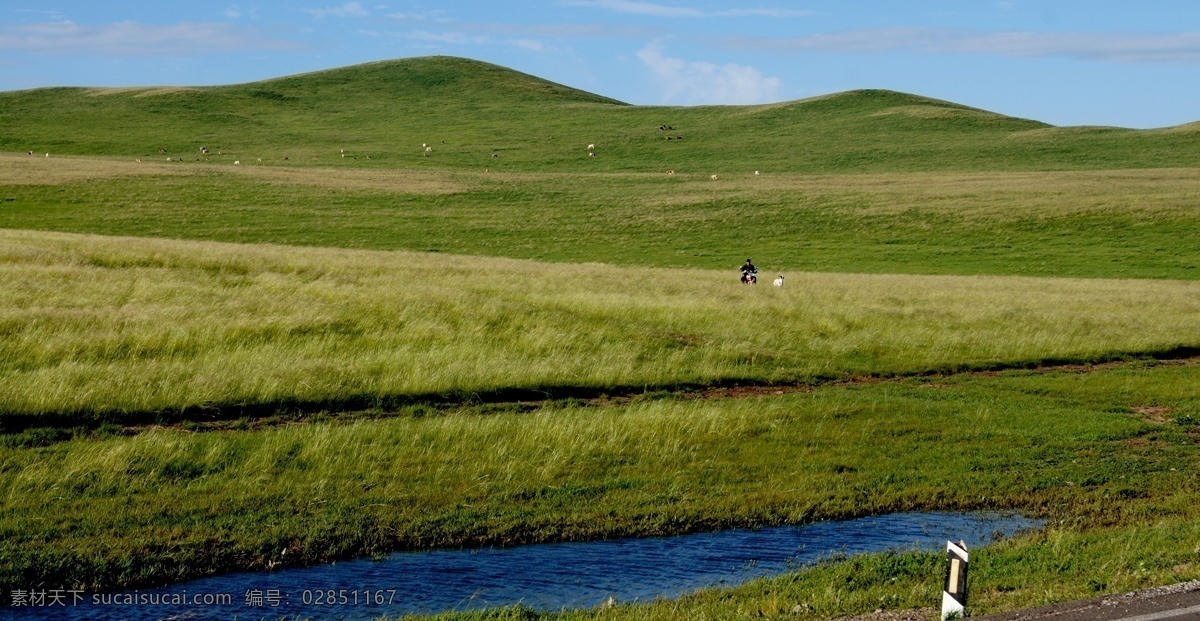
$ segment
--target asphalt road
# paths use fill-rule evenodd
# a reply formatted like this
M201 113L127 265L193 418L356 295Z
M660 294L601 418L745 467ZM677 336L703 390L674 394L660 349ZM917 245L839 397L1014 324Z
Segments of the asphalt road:
M1200 621L1200 580L1190 582L1116 595L1102 597L974 618L983 621L1175 621Z

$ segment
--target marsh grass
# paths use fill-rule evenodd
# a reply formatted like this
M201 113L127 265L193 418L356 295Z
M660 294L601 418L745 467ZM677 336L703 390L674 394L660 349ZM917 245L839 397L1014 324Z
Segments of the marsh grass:
M1195 440L1177 425L1143 422L1134 410L1152 402L1185 414L1200 412L1195 393L1181 388L1200 380L1197 364L1171 363L1112 367L1091 373L1018 371L822 388L810 393L748 399L701 401L651 400L619 407L555 407L526 412L476 411L214 433L164 429L126 436L79 438L44 447L0 449L0 530L7 544L0 552L0 588L53 583L95 589L176 580L208 573L376 554L395 549L662 535L761 524L799 523L903 510L1017 508L1052 518L1050 530L983 553L976 599L985 610L1188 577L1198 561ZM898 598L887 607L916 603L938 584L930 555L881 557L621 613L636 618L665 618L809 602L821 613L862 610L881 596Z
M0 332L0 410L6 416L58 425L123 421L127 415L252 404L317 406L357 400L512 389L650 387L722 381L809 381L858 375L889 375L1107 358L1195 346L1200 329L1200 285L1193 282L797 273L784 289L740 286L728 273L697 270L642 269L421 254L257 246L0 231Z

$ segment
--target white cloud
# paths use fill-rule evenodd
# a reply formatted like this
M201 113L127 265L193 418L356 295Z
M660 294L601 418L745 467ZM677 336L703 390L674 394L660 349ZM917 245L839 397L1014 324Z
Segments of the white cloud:
M443 32L413 31L402 35L405 38L421 41L459 45L483 45L488 43L489 39L484 36L469 36L460 32Z
M779 18L794 17L806 17L816 15L817 11L807 10L773 9L764 8L756 8L752 9L736 9L717 11L707 14L718 17L735 17L750 16Z
M542 42L530 39L519 39L512 42L513 45L519 48L537 52L541 52L545 47Z
M525 38L539 37L557 40L587 38L647 38L662 34L660 29L638 26L627 26L600 24L516 24L494 23L461 23L456 26L464 30Z
M722 65L706 62L688 61L664 55L661 43L654 41L637 52L637 57L653 71L662 89L664 103L703 104L748 104L775 101L780 84L778 77L766 77L753 67L729 63Z
M775 18L794 17L802 17L814 15L816 11L763 8L750 8L708 11L691 7L671 6L649 2L630 0L562 0L560 4L568 6L586 7L604 9L619 13L660 17L771 17Z
M423 12L404 12L390 13L385 15L387 18L398 21L435 21L446 22L453 21L443 16L445 15L442 11L427 11Z
M15 26L0 27L0 50L6 50L45 53L82 53L112 56L185 56L208 54L216 52L225 53L253 49L295 49L301 46L294 42L268 39L254 29L223 23L205 23L187 22L163 25L154 25L128 21L101 25L83 25L68 21Z
M241 8L236 5L227 8L222 11L222 15L230 19L237 19L241 17L242 13L240 9Z
M706 16L704 12L694 8L682 7L673 7L654 3L629 0L565 0L561 3L567 6L589 7L605 9L621 13L662 17L701 17Z
M344 18L349 17L365 17L369 16L369 12L364 8L361 2L349 2L339 6L317 9L302 9L303 11L312 15L317 19L323 19L328 16Z
M858 29L788 38L730 37L721 40L725 45L732 48L774 51L814 51L868 53L899 51L936 54L963 53L1032 58L1045 57L1062 57L1080 60L1137 63L1200 63L1200 33L1056 33L1023 31L983 32L960 29L941 29L918 27L894 27L874 29Z

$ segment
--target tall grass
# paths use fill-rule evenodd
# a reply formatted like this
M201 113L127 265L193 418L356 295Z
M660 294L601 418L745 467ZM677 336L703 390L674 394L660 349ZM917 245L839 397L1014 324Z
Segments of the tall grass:
M1072 572L1118 587L1166 579L1175 565L1193 561L1197 530L1182 528L1197 519L1194 426L1142 421L1138 412L1152 404L1178 415L1200 415L1195 393L1179 390L1200 378L1196 364L1128 365L1087 374L1011 372L820 388L815 392L754 399L700 401L650 400L618 407L557 406L526 412L479 408L445 416L415 410L396 418L210 434L163 428L128 437L81 438L38 448L0 448L0 588L46 583L101 588L170 580L233 569L260 569L272 562L303 563L410 548L669 534L726 527L816 520L913 509L1021 508L1053 518L1052 527L1077 542L1079 528L1128 528L1161 522L1160 534L1130 542L1134 551L1106 559L1093 547L1060 555ZM1001 589L1024 571L1049 585L1054 567L1041 551L1046 539L1034 538L1009 555L1008 570L976 593L999 604L1042 597L1031 588ZM1169 565L1138 574L1138 562L1170 531L1184 540L1171 551L1153 550ZM807 593L816 598L826 587L810 582Z
M244 404L334 404L401 396L562 387L601 389L726 381L807 381L858 374L881 375L1026 364L1047 360L1082 360L1198 345L1200 298L1196 282L913 276L793 273L786 288L740 286L732 273L695 270L641 269L418 254L252 246L6 231L0 233L0 332L0 412L68 423L81 419L122 421L124 414Z

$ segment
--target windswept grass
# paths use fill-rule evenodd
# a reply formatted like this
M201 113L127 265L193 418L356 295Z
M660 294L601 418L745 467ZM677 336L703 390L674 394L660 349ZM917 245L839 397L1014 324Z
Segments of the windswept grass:
M124 415L243 404L335 404L364 399L519 388L664 386L722 381L805 381L858 374L883 375L1029 364L1047 360L1085 360L1195 346L1200 329L1200 284L1192 282L817 274L792 274L786 288L742 287L730 273L696 270L632 269L598 265L568 265L424 254L305 249L0 231L0 333L0 410L6 416L72 425L83 421L123 421Z
M1197 538L1195 425L1141 421L1139 411L1149 404L1196 417L1200 400L1184 388L1200 380L1200 365L1174 363L1146 366L1132 364L1091 373L1019 371L822 388L810 393L751 399L700 401L650 400L619 407L551 407L524 413L482 408L444 416L412 411L405 416L344 424L318 423L262 430L204 434L166 428L129 437L82 438L39 448L0 448L0 590L29 584L66 585L92 589L170 580L233 569L261 569L273 560L300 563L411 548L669 534L734 526L796 522L916 509L1020 508L1052 517L1052 532L984 554L984 564L1001 557L1004 571L980 570L976 600L997 607L1040 601L1058 576L1087 576L1101 590L1146 584L1195 571ZM815 612L859 610L876 596L912 590L904 604L936 585L938 573L925 571L927 556L908 569L874 565L860 580L878 580L870 600L850 593L857 585L823 582L848 570L836 569L634 611L628 614L648 618L696 617L698 611L774 605L759 591L780 588L819 605ZM1149 534L1116 543L1105 538L1150 525ZM1169 550L1154 547L1166 537L1180 538Z

